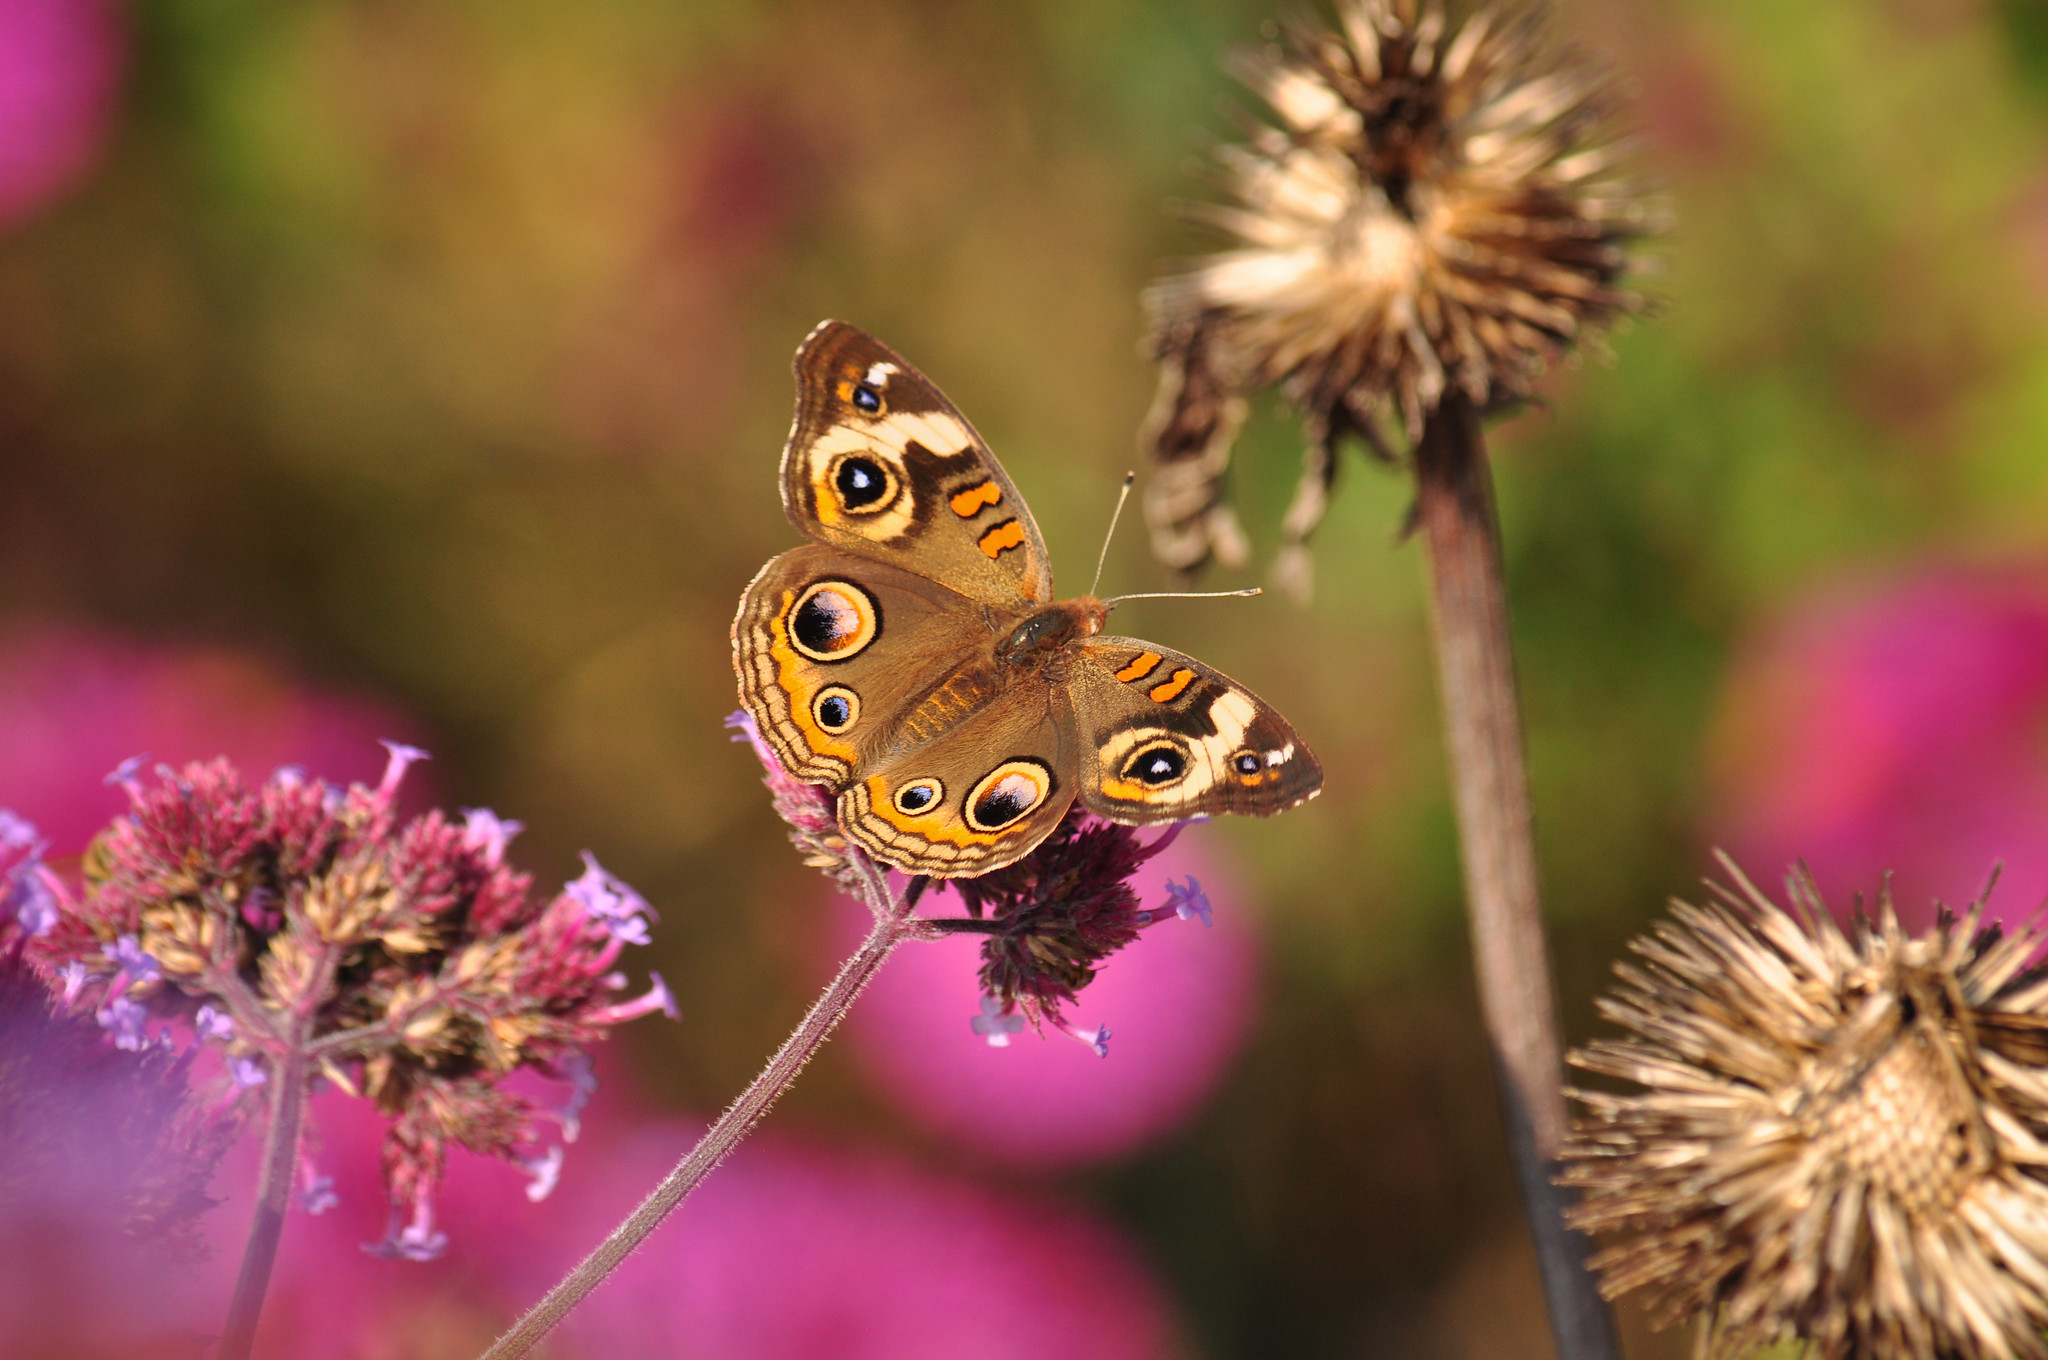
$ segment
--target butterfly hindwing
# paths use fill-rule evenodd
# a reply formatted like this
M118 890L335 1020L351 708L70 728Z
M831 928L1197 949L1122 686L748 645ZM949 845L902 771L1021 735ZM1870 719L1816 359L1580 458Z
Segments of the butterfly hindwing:
M989 696L937 739L891 753L841 792L838 804L839 823L848 836L871 853L910 872L951 878L979 874L1007 865L1029 852L1060 822L1077 793L1072 773L1077 759L1071 722L1042 678L1024 674Z
M859 776L876 751L905 740L920 741L944 730L936 713L949 714L968 697L945 688L966 664L982 632L979 607L934 580L833 548L813 544L786 552L766 565L743 594L731 631L741 699L788 771L797 778L839 790Z
M1082 643L1068 683L1082 749L1078 794L1091 812L1132 825L1221 813L1269 815L1294 806L1319 792L1323 773L1314 755L1275 709L1213 668L1173 650L1131 638L1097 636Z
M796 415L781 465L784 509L799 530L820 542L869 555L941 581L978 602L1015 607L1051 601L1051 571L1043 539L1021 497L987 446L960 412L918 371L875 337L844 323L827 321L811 332L794 359L798 390Z

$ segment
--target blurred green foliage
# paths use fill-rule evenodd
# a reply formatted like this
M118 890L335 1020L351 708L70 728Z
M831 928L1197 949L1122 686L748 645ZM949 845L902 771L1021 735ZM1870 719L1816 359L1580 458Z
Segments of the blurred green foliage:
M779 514L773 469L790 409L789 352L821 316L856 320L909 354L971 414L1031 499L1070 590L1088 565L1149 395L1136 296L1163 261L1202 246L1160 204L1205 193L1198 155L1243 103L1218 61L1271 16L1256 0L690 4L634 0L152 0L133 9L137 47L119 140L86 190L0 242L0 610L268 650L307 675L400 702L435 731L444 787L528 822L523 860L557 874L588 844L663 909L658 951L689 1019L630 1036L652 1096L694 1110L723 1103L788 1026L818 969L817 890L784 847L746 757L718 726L734 703L725 629L740 586L794 536ZM1658 312L1550 381L1547 400L1496 431L1541 842L1569 1033L1593 1031L1589 999L1624 940L1702 871L1714 825L1716 710L1730 649L1817 580L1918 560L2038 557L2048 528L2048 12L2035 0L1569 0L1558 29L1612 58L1681 226L1656 248ZM1271 946L1270 1006L1239 1072L1196 1127L1135 1162L1065 1183L1119 1212L1164 1269L1204 1356L1524 1356L1542 1333L1472 995L1414 548L1396 541L1408 498L1399 476L1355 460L1319 540L1314 606L1140 601L1118 627L1187 647L1258 687L1316 743L1330 776L1324 798L1279 821L1205 831L1243 857ZM777 1116L973 1165L896 1120L834 1056ZM1255 541L1269 549L1298 464L1298 431L1274 408L1247 429L1235 482ZM1110 587L1158 587L1134 532L1112 549ZM1629 1323L1635 1353L1676 1355L1686 1342Z

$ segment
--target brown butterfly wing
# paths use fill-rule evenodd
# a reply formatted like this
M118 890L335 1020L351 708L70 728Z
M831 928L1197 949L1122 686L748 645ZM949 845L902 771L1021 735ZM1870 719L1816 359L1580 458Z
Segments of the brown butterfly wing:
M930 739L977 693L971 681L957 684L988 632L981 607L925 576L828 547L808 544L771 560L744 592L731 631L741 701L792 776L839 790L857 778L880 752Z
M829 320L810 333L794 358L798 395L795 419L781 465L785 513L809 537L946 582L953 589L981 603L1014 607L1051 601L1051 572L1045 545L1024 502L984 441L932 383L881 341L851 325Z
M1082 756L1079 797L1097 815L1126 824L1148 824L1218 813L1269 815L1294 806L1319 793L1323 775L1318 760L1282 716L1243 686L1187 655L1135 639L1099 635L1080 645L1068 679Z
M943 877L975 876L1011 863L1034 849L1057 825L1077 795L1073 774L1078 758L1071 717L1063 701L1039 675L1011 672L1009 683L960 716L938 739L896 750L867 768L839 795L838 814L842 830L871 854L911 872Z

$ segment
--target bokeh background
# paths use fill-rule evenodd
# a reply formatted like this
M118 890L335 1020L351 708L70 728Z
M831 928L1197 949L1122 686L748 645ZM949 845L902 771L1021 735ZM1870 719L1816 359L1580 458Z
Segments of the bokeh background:
M608 1088L552 1202L528 1206L513 1174L456 1164L443 1263L373 1262L352 1249L382 1233L368 1133L331 1111L324 1143L344 1204L288 1230L272 1354L467 1356L778 1043L847 941L847 920L783 842L746 749L727 742L729 612L752 571L793 541L774 489L796 342L827 315L875 329L927 371L972 416L1029 497L1069 590L1082 588L1152 384L1138 350L1140 289L1164 262L1205 244L1161 205L1205 193L1200 155L1246 104L1219 63L1272 17L1263 0L577 0L0 0L0 802L45 825L61 857L120 805L99 779L123 755L300 762L340 780L375 774L380 734L431 747L433 796L523 820L515 857L551 885L590 847L662 911L652 949L685 1018L633 1025L599 1061ZM2002 858L2001 911L2026 915L2048 888L2048 3L2009 0L1561 0L1557 33L1611 59L1680 227L1652 251L1658 306L1494 431L1549 913L1568 1035L1585 1039L1609 962L1728 845L1766 882L1803 855L1841 903L1889 870L1908 918L1972 897ZM1106 1063L1059 1037L992 1051L971 1037L971 959L902 959L747 1152L553 1351L560 1356L1528 1357L1547 1346L1473 996L1415 546L1398 541L1407 487L1356 460L1318 541L1315 601L1134 602L1118 627L1196 651L1277 702L1323 757L1324 797L1276 822L1200 827L1175 866L1212 884L1217 927L1173 922L1113 963L1077 1018L1118 1032ZM184 1354L225 1302L214 1273L50 1334L0 1333L18 1354ZM1273 407L1247 427L1234 484L1255 542L1270 547L1299 462L1296 427ZM1110 589L1160 588L1137 531L1111 548ZM51 1262L42 1300L95 1297L91 1257ZM1624 1314L1633 1356L1680 1355L1688 1342ZM229 1202L211 1236L231 1266L247 1208Z

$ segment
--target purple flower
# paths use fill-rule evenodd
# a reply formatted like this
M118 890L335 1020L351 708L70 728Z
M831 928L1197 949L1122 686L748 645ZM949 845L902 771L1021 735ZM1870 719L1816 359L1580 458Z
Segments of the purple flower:
M276 1079L298 1042L316 1046L319 1071L345 1091L372 1099L390 1121L383 1161L388 1196L399 1215L387 1245L399 1257L428 1260L445 1243L430 1210L452 1145L533 1169L547 1164L535 1126L551 1112L502 1083L520 1067L550 1075L621 1021L676 1005L658 976L645 996L621 1001L617 956L625 944L649 939L646 901L587 857L585 875L549 900L535 901L530 878L507 865L503 851L516 825L482 812L455 823L436 810L401 824L391 805L414 749L393 743L383 779L340 790L288 768L250 789L226 761L168 770L129 789L130 811L96 839L84 892L31 949L43 965L98 1004L100 1022L124 1048L147 1043L147 1019L188 1020L202 1040L231 1043L219 1105L243 1118L266 1102L250 1093ZM308 1024L231 1024L228 1016L304 1017Z
M201 1040L225 1041L233 1036L235 1028L232 1018L210 1005L201 1005L192 1020L196 1037Z
M392 1212L386 1237L378 1243L364 1245L363 1250L374 1256L418 1262L432 1262L442 1255L448 1243L447 1235L435 1228L433 1212L430 1201L423 1199L416 1205L412 1218L406 1220L395 1206Z
M502 819L489 809L464 809L464 845L470 849L480 851L490 865L495 866L503 860L509 842L524 829L523 824L514 820Z
M0 933L4 933L10 919L22 933L31 937L45 935L56 923L60 906L58 884L40 861L47 844L32 824L5 809L0 809Z
M1132 828L1098 820L1077 805L1038 849L1012 865L952 884L969 913L970 922L947 922L947 928L984 935L980 979L984 992L1034 1023L1049 1023L1102 1051L1101 1032L1076 1030L1063 1019L1063 1009L1092 978L1098 966L1165 914L1144 910L1129 882L1142 866L1178 838L1179 824L1147 843ZM1194 910L1192 890L1182 890L1177 901Z
M122 934L107 953L110 960L116 964L122 979L129 983L154 981L161 977L161 968L156 958L142 948L135 934ZM117 982L115 990L120 990L122 983Z
M960 1020L987 1003L976 981L982 941L970 932L899 948L847 1018L848 1045L878 1091L910 1119L942 1141L975 1149L976 1156L1028 1167L1059 1167L1124 1156L1182 1126L1198 1112L1226 1076L1255 1016L1259 949L1253 912L1238 910L1229 866L1211 839L1190 832L1143 866L1129 885L1161 923L1144 927L1143 938L1098 965L1083 997L1090 1011L1113 1017L1114 1063L1101 1063L1079 1043L1019 1035L1002 1052L990 1052L987 1033ZM1216 907L1211 930L1180 924L1164 906L1167 879L1184 884L1193 872ZM868 927L868 912L852 902L837 902L830 931L819 941L819 965L856 944ZM958 915L951 888L929 892L921 909L931 916Z
M416 762L431 759L430 753L423 749L387 739L380 742L388 752L387 766L376 790L376 796L387 802L393 798L409 767Z
M1177 918L1183 921L1198 917L1205 927L1213 927L1212 907L1198 880L1191 873L1185 885L1176 884L1170 877L1166 882L1167 900L1166 906L1172 908Z
M144 1028L148 1015L148 1008L139 1001L124 997L116 997L98 1011L96 1017L100 1026L109 1032L116 1047L126 1051L141 1051L148 1044Z
M598 1023L615 1024L659 1011L672 1020L681 1020L681 1011L672 992L658 972L649 970L650 989L640 997L604 1008L593 1017ZM616 974L616 986L625 986L624 974Z
M87 966L82 960L74 959L55 969L55 975L61 983L61 1000L67 1007L75 1002L91 975Z
M103 778L103 784L109 787L116 787L130 791L140 790L139 772L147 760L146 754L137 754L126 758Z
M1007 1007L1000 997L986 993L981 999L979 1013L970 1019L971 1032L985 1037L990 1047L1008 1047L1011 1036L1022 1032L1026 1026L1025 1018Z
M580 904L591 917L604 923L614 939L627 944L644 945L649 942L648 920L653 914L652 908L639 894L603 868L589 851L583 851L582 858L587 870L580 878L565 886L564 892Z
M553 1145L543 1156L523 1160L522 1167L532 1179L525 1192L529 1201L537 1203L547 1198L558 1184L564 1160L563 1147Z
M318 1174L310 1164L306 1164L301 1171L302 1184L294 1199L295 1206L310 1216L320 1216L340 1204L340 1198L334 1187L334 1178L329 1175Z

